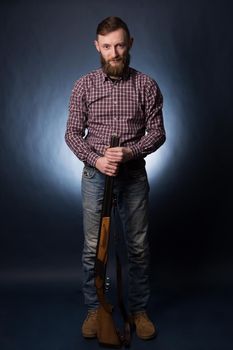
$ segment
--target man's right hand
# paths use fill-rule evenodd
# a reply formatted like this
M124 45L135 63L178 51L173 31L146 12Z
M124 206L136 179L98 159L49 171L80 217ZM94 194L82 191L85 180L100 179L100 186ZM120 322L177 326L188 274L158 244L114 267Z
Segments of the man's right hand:
M119 168L119 163L114 162L110 162L105 156L98 158L95 165L98 170L102 173L109 176L116 176L118 172Z

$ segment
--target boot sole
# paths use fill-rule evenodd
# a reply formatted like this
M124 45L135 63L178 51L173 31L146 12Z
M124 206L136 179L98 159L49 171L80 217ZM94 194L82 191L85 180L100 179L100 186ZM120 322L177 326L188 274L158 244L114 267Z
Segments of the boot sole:
M82 333L82 336L87 339L93 339L97 337L97 334L92 334Z
M139 336L137 333L137 337L143 340L150 340L156 338L158 334L156 331L153 335L147 336Z

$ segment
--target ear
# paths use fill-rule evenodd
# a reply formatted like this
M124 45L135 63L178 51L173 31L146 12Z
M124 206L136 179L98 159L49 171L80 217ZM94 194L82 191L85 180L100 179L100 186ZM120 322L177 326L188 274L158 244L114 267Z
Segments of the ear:
M96 48L97 51L100 52L100 49L99 44L97 40L94 40L94 44Z
M129 47L131 50L132 45L133 47L134 38L131 37L129 41Z

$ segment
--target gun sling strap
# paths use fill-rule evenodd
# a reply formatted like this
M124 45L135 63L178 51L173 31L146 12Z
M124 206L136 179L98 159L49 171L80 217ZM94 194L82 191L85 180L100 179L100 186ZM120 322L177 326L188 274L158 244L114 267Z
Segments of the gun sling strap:
M129 317L124 306L122 288L122 275L120 259L116 250L116 265L117 287L117 298L118 304L124 323L124 331L121 335L115 324L112 313L113 313L113 306L107 302L105 294L106 269L108 258L108 250L110 235L110 227L112 207L113 207L115 201L113 197L113 185L114 177L108 176L106 174L105 181L104 196L103 201L98 240L96 252L95 271L95 286L99 302L99 306L97 314L97 338L100 345L117 348L123 346L130 347L130 326ZM115 147L119 145L119 139L116 135L112 135L111 140L110 147Z

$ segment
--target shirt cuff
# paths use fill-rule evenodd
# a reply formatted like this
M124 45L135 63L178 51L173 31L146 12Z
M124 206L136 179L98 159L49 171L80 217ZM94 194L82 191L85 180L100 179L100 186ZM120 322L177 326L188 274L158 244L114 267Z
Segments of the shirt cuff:
M95 167L96 162L97 160L100 156L94 152L91 151L88 155L87 158L87 163L94 167Z
M135 159L141 157L141 155L140 146L139 146L136 144L132 146L130 146L130 148L132 152L133 158L131 159Z

